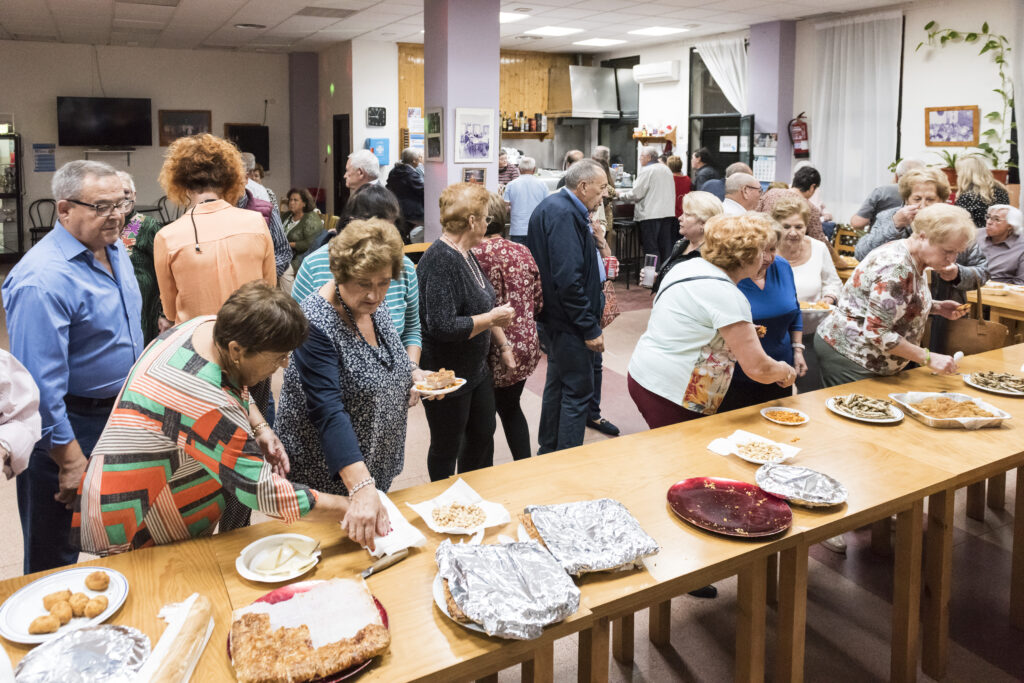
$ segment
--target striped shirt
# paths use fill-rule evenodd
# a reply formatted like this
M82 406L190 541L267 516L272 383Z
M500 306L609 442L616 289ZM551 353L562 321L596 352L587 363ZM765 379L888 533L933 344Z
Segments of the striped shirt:
M414 346L422 347L420 318L419 313L419 289L415 266L408 257L403 257L403 273L400 279L392 280L386 295L385 303L404 347ZM295 278L291 293L292 297L300 303L326 283L334 281L329 266L329 245L324 245L304 258Z
M133 368L93 452L79 492L72 521L72 542L84 551L104 556L153 545L159 545L211 534L225 507L225 491L234 494L242 504L289 523L308 513L315 505L317 494L304 485L294 484L274 474L252 435L248 417L248 390L233 386L219 366L202 358L191 345L192 334L199 325L216 319L212 315L191 320L161 335L148 347Z

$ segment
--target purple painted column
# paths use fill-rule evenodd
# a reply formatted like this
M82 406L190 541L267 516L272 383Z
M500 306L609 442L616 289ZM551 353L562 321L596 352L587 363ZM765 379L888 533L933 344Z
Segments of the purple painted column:
M486 168L486 187L493 192L497 189L497 147L500 139L497 127L500 75L499 0L424 0L424 53L425 109L443 107L443 161L425 161L425 241L439 239L440 233L438 198L447 185L461 181L463 168ZM455 128L456 108L490 109L492 113L490 128L491 162L455 163L455 149L459 132Z
M289 53L289 91L291 186L304 187L317 187L319 183L318 147L319 131L318 113L315 105L318 101L318 80L319 72L317 53ZM279 192L288 190L282 187Z
M789 183L793 164L792 149L788 134L788 121L794 117L793 106L795 63L795 40L796 26L794 21L780 21L751 25L748 52L748 109L755 117L755 128L757 132L778 134L775 179Z

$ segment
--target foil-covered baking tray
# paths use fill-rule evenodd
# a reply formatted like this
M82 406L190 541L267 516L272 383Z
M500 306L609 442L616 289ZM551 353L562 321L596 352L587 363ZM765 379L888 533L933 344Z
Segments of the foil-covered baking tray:
M15 680L19 683L47 683L57 681L64 683L133 683L137 672L150 655L150 640L145 634L134 628L118 625L99 625L83 627L40 645L26 655L19 663L15 671Z
M586 573L640 567L642 558L658 552L659 548L655 540L644 531L638 522L620 502L605 498L593 500L542 506L527 506L524 511L546 547L562 565L566 572L578 576Z
M769 463L762 466L755 472L755 481L760 488L769 493L783 498L791 503L806 507L826 507L841 504L847 500L847 491L841 483L827 475L805 467Z
M557 561L535 541L491 545L455 544L446 539L438 548L435 555L440 577L447 581L448 589L456 605L472 621L480 625L487 634L512 639L534 639L542 634L544 626L561 621L577 611L580 598L579 590Z
M940 392L908 392L888 394L890 398L906 409L907 413L919 421L928 426L941 429L961 429L974 430L987 427L998 427L1003 421L1013 418L1010 414L980 399L965 394ZM995 417L987 418L983 417L971 418L936 418L925 414L916 409L915 404L932 397L945 397L960 402L972 402L982 409L992 413Z

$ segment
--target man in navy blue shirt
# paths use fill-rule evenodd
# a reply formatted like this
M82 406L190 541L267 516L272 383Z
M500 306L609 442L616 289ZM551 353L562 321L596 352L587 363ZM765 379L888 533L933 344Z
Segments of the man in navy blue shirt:
M538 318L538 330L542 347L549 356L539 429L539 454L582 445L589 405L594 389L593 353L604 352L604 341L600 321L603 307L600 269L595 242L590 229L590 213L600 206L607 189L607 175L599 163L589 159L575 162L564 175L565 187L541 201L529 219L527 244L538 266L545 305Z
M144 347L141 326L141 298L130 260L120 238L125 216L131 208L115 169L100 162L76 161L64 165L53 176L52 189L59 216L53 230L26 254L3 283L2 294L12 354L26 367L39 387L43 432L32 453L26 470L17 477L17 495L23 533L25 574L77 562L78 552L68 544L72 513L66 506L73 501L92 452L120 390Z

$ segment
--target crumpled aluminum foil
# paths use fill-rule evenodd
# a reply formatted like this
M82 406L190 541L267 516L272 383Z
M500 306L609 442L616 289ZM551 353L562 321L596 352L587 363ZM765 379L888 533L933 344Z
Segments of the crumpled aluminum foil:
M524 640L538 638L546 625L560 621L578 611L580 591L554 558L536 542L489 545L455 544L446 539L438 548L435 555L441 577L448 580L448 587L458 607L490 635Z
M657 553L660 547L641 527L637 521L620 502L605 498L594 500L543 506L529 506L525 508L548 549L568 573L577 576L585 573L639 567L643 557Z
M768 493L781 497L792 503L808 507L821 507L837 505L847 501L847 491L841 483L827 475L805 467L776 464L765 464L756 471L755 480L758 486Z
M19 683L40 683L56 681L63 683L133 683L136 674L150 654L150 640L145 634L134 628L117 625L99 625L83 627L40 645L26 655L19 663L15 671L15 680Z

